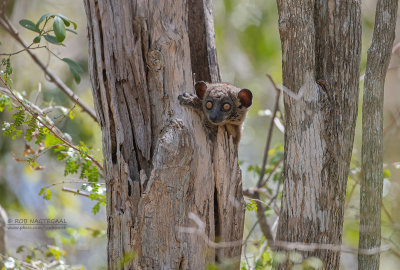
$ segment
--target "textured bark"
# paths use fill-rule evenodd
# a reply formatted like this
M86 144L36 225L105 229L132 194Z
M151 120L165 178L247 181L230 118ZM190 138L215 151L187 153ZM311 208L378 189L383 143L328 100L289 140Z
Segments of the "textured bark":
M282 205L277 235L277 241L332 244L341 244L346 184L352 150L358 103L359 70L361 47L361 17L359 0L328 1L322 0L278 0L279 24L283 56L283 85L295 92L304 91L300 98L296 99L285 94L284 98L286 127L285 132L284 183ZM340 252L328 250L316 250L311 252L303 252L304 257L317 256L324 262L326 269L339 269ZM281 268L291 268L286 265L281 265Z
M0 254L5 255L7 255L6 240L6 232L7 218L7 214L5 210L0 205ZM0 261L0 266L3 266L1 262Z
M362 176L360 196L360 221L359 248L364 250L380 248L381 243L381 209L383 185L383 114L384 86L387 69L389 64L394 40L397 15L398 0L379 0L377 4L374 32L371 46L368 51L367 64L364 87L362 123ZM371 255L359 254L358 259L358 269L379 269L380 253L376 253Z
M210 240L235 241L243 239L244 204L241 187L241 174L237 161L237 153L231 138L227 138L226 131L220 127L215 141L211 141L206 135L199 116L178 104L177 96L184 92L193 92L192 66L203 80L214 81L219 80L214 38L211 5L211 0L197 1L148 0L143 1L84 0L88 19L89 49L89 63L95 106L103 135L104 164L107 188L108 264L110 269L204 269L208 263L213 263L225 257L240 259L240 245L216 250L207 245L201 235L184 233L178 228L196 225L187 218L191 211L205 223L205 233ZM134 259L121 264L124 256L134 254ZM190 21L195 16L196 24Z

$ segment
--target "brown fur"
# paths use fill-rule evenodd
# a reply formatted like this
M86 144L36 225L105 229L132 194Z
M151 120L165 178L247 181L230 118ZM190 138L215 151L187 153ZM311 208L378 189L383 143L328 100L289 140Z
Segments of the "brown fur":
M230 137L231 135L234 141L238 146L241 136L242 126L248 110L252 102L252 95L250 90L238 88L228 83L213 83L197 82L195 88L197 95L186 93L178 96L181 105L191 106L204 117L205 125L206 127L210 127L215 132L216 128L214 127L224 125ZM230 104L229 112L222 109L224 104ZM208 101L213 104L212 109L207 109L205 105Z

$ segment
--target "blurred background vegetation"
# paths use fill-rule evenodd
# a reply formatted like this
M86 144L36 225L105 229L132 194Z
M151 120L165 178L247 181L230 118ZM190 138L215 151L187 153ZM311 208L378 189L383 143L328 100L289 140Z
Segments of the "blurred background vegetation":
M51 155L41 157L40 163L46 165L43 171L35 171L24 163L15 161L15 156L20 158L24 150L23 139L12 140L0 134L0 203L7 211L10 218L63 218L67 220L69 229L60 231L26 230L8 232L8 252L14 256L19 245L38 246L45 244L55 245L66 251L67 264L81 265L88 269L98 269L106 266L105 208L93 216L91 209L95 203L88 198L60 191L62 187L78 188L80 184L60 183L63 181L74 181L79 177L63 176L63 166ZM254 102L247 119L239 151L239 156L243 173L243 189L253 187L257 180L275 95L275 91L265 75L270 74L278 85L282 83L281 66L281 53L276 2L260 0L214 0L214 18L218 57L223 80L253 90ZM393 53L385 89L385 111L384 160L385 176L382 221L383 243L393 249L381 255L381 269L396 269L400 263L400 215L396 214L400 209L400 136L400 105L399 72L400 58L398 53ZM84 102L93 105L87 68L88 49L86 33L86 17L82 1L30 0L8 1L8 16L25 40L30 41L35 37L34 33L21 27L17 22L25 18L36 22L44 13L62 13L78 23L77 35L68 35L64 46L55 46L51 48L58 56L72 58L84 68L80 85L75 83L67 65L51 56L45 49L34 51ZM11 57L11 63L14 69L13 87L25 93L25 97L41 107L54 103L73 108L72 102L50 82L46 80L44 73L37 67L25 52ZM351 170L348 182L343 244L354 248L358 246L360 161L361 151L361 108L358 118ZM76 107L73 111L74 119L64 119L59 128L72 136L74 144L84 143L93 147L93 154L101 161L101 134L98 124ZM362 1L363 27L363 40L361 74L365 71L366 53L371 41L376 0ZM268 265L268 252L259 252L264 241L257 225L249 237L245 252L249 268L255 268L257 258ZM273 135L270 164L282 158L283 133L278 122ZM0 53L11 53L20 49L16 42L0 27ZM245 238L253 226L256 219L251 200L245 199L248 204L245 226ZM357 269L357 254L342 254L342 269ZM59 183L52 187L52 198L49 202L37 195L43 186ZM280 169L267 188L273 190L280 188ZM270 225L277 220L272 208L268 213ZM0 114L0 121L6 121L11 116L4 112ZM51 117L58 118L56 110ZM361 82L360 101L362 96L362 86ZM284 111L282 103L279 110Z

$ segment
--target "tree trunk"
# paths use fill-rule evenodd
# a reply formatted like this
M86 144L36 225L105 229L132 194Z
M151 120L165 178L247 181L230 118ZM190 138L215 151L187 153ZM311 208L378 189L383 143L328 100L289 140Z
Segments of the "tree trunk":
M368 52L363 101L362 128L362 177L360 195L360 220L359 247L360 251L370 249L375 249L375 253L368 255L361 252L358 257L358 269L379 269L380 257L379 249L381 244L381 209L383 185L383 114L384 86L387 70L390 60L395 34L398 0L379 0L377 5L373 37L371 46Z
M3 207L1 205L0 208L0 254L5 255L7 255L6 236L7 218L7 214ZM0 261L0 266L4 266L3 265Z
M105 175L107 188L108 254L108 265L110 269L203 269L210 263L218 262L223 258L232 258L238 268L241 251L240 244L217 250L205 242L205 237L212 241L235 241L243 239L244 204L241 186L241 174L237 160L237 150L224 129L220 128L214 142L207 137L199 116L192 111L179 105L177 97L184 92L193 92L192 67L197 80L218 81L219 76L214 39L211 0L193 1L152 0L144 1L84 0L88 19L89 49L89 65L95 106L103 135L103 148ZM180 227L197 227L187 216L192 212L204 222L203 235L183 232Z
M278 241L330 244L341 245L346 185L352 151L358 104L359 71L361 48L361 17L359 0L328 1L322 0L278 0L279 24L283 56L283 85L293 91L299 93L299 99L284 95L285 113L285 127L284 185L281 211L277 235ZM313 256L319 257L324 263L326 269L339 269L340 251L318 250L303 252L304 257ZM281 268L291 268L286 265L281 265Z

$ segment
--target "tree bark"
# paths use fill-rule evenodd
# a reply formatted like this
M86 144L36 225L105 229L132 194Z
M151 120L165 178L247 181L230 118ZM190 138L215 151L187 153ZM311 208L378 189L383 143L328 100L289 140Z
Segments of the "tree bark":
M360 216L359 249L362 250L374 249L379 249L381 244L381 209L383 185L383 115L384 85L394 40L397 15L398 0L379 0L377 4L374 30L372 42L371 46L368 51L366 71L364 85L362 125L362 176L360 196ZM380 257L380 253L376 250L376 253L369 255L360 253L358 257L358 269L379 269Z
M2 206L0 206L0 254L3 255L7 255L6 236L7 217L7 213L6 212ZM4 266L3 265L0 261L0 266Z
M361 48L361 17L359 0L328 1L322 0L277 0L279 15L279 26L283 56L283 84L292 91L299 93L300 98L296 99L285 94L284 98L285 112L285 128L284 185L281 211L277 235L277 241L331 244L341 245L346 185L352 151L358 104L359 71ZM324 263L325 269L339 269L340 252L329 250L316 250L311 252L302 252L305 257L312 256L319 257ZM280 265L282 269L291 268L287 265Z
M197 79L217 81L219 77L213 29L211 0L193 1L151 0L143 1L84 0L88 19L89 49L89 63L95 107L102 130L105 175L107 188L108 256L108 269L204 269L209 264L228 258L235 260L234 265L238 268L241 250L240 244L218 249L213 248L204 241L204 236L213 241L235 241L243 239L244 204L241 185L241 174L237 160L237 150L223 128L219 129L214 142L207 137L199 116L192 111L179 105L177 97L180 93L193 91L192 67ZM193 213L204 222L204 235L183 233L180 227L197 226L187 218L189 213Z

